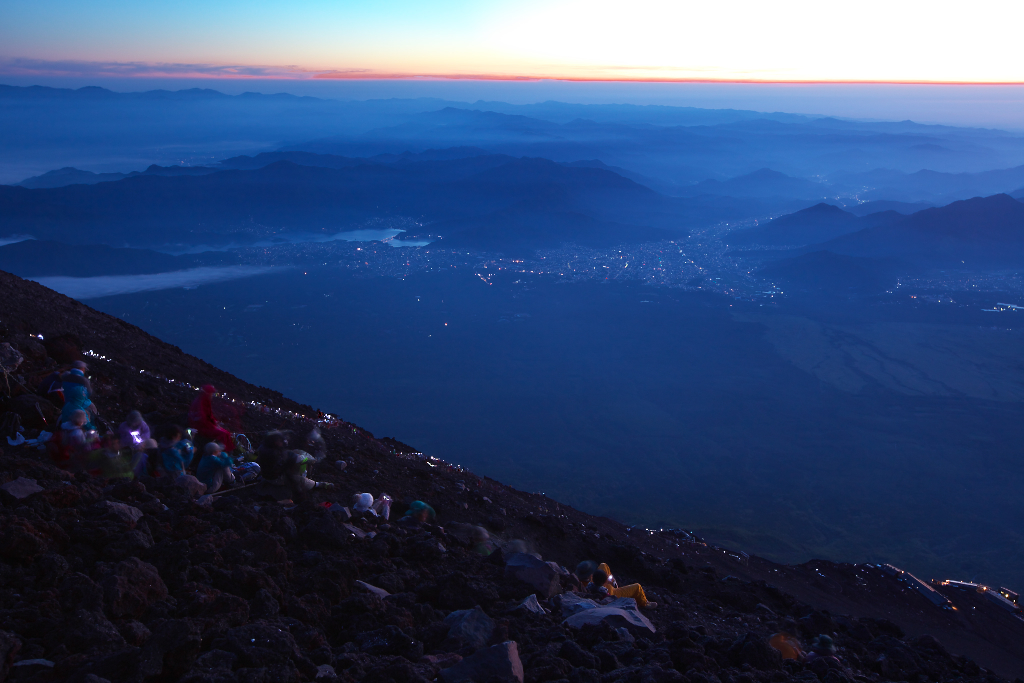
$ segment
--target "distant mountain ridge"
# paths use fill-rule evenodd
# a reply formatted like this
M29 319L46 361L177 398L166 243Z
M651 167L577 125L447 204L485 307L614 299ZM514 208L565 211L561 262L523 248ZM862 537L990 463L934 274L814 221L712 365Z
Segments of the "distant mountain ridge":
M632 226L649 228L672 227L677 236L682 206L676 201L603 168L569 167L547 160L489 155L444 160L408 161L386 164L335 158L320 161L337 167L299 165L283 159L252 170L227 170L191 175L138 174L118 181L46 189L0 186L0 235L27 234L40 238L74 243L95 242L144 246L172 243L250 242L282 232L334 233L382 216L431 222L449 221L469 227L472 221L520 205L552 216L545 224L553 228L572 226L573 240L581 221L555 220L555 216L578 214L590 217L606 237L611 225L622 232L616 239L630 242Z
M704 194L723 195L735 197L787 197L803 199L823 199L829 190L827 186L804 179L792 177L780 172L767 168L762 168L753 172L723 181L711 179L700 182L683 190L679 194L686 196Z
M101 245L69 245L54 241L40 240L26 240L17 243L0 246L0 269L25 278L53 276L87 277L105 275L126 275L158 273L184 269L196 265L193 259L175 256L145 249L118 248Z
M882 257L905 259L923 267L1019 267L1024 264L1024 204L1004 193L954 202L946 206L927 209L893 222L884 223L842 236L822 244L822 248L849 256Z
M765 222L757 227L737 230L730 233L728 239L731 245L797 246L822 243L837 237L873 226L890 223L901 219L902 215L894 211L883 211L860 218L831 204L820 203L806 209Z
M938 204L978 196L988 196L1000 193L1008 193L1024 185L1024 165L972 173L952 173L923 169L912 174L890 169L880 169L854 174L843 174L829 180L843 186L864 188L857 195L866 200L890 200L906 202L926 201Z
M70 185L88 185L103 182L112 182L141 175L179 176L184 175L203 175L215 172L219 169L200 166L193 167L173 166L164 167L153 164L141 172L134 171L127 173L95 173L74 168L68 167L48 172L44 174L25 179L15 185L31 189L41 189L63 187Z

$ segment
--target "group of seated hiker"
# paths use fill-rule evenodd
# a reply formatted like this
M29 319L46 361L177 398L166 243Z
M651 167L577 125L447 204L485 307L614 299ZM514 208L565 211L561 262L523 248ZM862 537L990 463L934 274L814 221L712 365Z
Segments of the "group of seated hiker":
M574 571L573 576L580 591L589 593L599 598L633 598L640 608L652 609L657 607L657 603L648 600L641 585L637 583L622 586L618 585L607 563L598 563L588 560L580 563Z
M42 381L39 388L50 399L63 404L58 432L51 444L51 452L57 465L72 471L88 471L108 479L128 479L145 476L186 483L193 478L205 486L205 493L212 494L235 485L239 477L254 478L258 473L262 478L260 493L286 505L315 489L334 489L334 484L310 478L310 466L326 457L326 444L317 427L298 434L285 430L268 431L254 455L255 462L239 463L235 437L214 414L215 386L205 385L189 408L187 430L176 424L163 424L152 429L139 411L131 411L115 430L99 420L96 406L91 402L92 388L87 376L88 366L79 360L63 373L55 373ZM382 522L390 520L392 500L386 493L376 497L366 492L354 494L351 511L356 515ZM414 529L433 521L436 515L432 507L422 501L414 501L396 524Z
M89 471L108 479L131 479L138 476L165 477L176 480L186 476L194 476L206 486L206 492L212 493L235 482L232 470L234 459L224 452L224 446L217 442L207 442L198 458L192 441L179 425L165 424L158 427L152 437L150 428L138 411L131 411L116 430L101 434L94 427L90 429L89 416L84 409L75 408L61 425L60 436L54 440L54 458L58 465L73 471Z

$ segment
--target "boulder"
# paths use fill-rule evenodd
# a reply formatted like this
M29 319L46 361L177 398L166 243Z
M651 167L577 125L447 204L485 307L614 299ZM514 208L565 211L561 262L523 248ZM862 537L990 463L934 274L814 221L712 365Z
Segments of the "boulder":
M525 611L531 613L543 615L549 612L542 606L541 606L535 594L532 594L523 600L514 608L510 611Z
M585 598L576 593L568 592L560 595L560 608L563 618L567 618L584 610L597 608L599 605L593 600Z
M562 624L575 628L580 628L585 625L598 625L602 623L607 623L613 628L624 627L632 631L647 631L653 634L656 630L653 625L639 610L634 599L630 598L619 598L606 605L596 607L592 609L585 609L565 619Z
M134 528L135 524L143 517L144 513L139 509L133 506L118 502L108 500L104 500L96 504L96 508L102 510L107 518L114 519Z
M5 342L0 345L0 370L10 373L17 369L24 360L23 355L8 342Z
M506 578L513 578L528 584L537 591L539 595L546 599L558 594L561 589L559 574L545 562L532 555L524 553L514 553L507 558L505 572Z
M190 498L197 499L206 493L207 487L195 477L191 475L186 474L180 476L174 480L174 486L185 491Z
M383 599L391 595L388 591L360 580L356 580L354 583L365 590Z
M142 616L150 605L167 597L168 590L155 566L133 557L118 563L112 568L106 570L98 583L103 590L106 613L113 618Z
M482 681L496 681L524 683L523 665L519 657L517 643L513 641L506 642L480 650L453 666L440 671L440 677L446 683L474 683Z
M0 488L18 500L23 499L35 493L43 491L43 487L39 486L36 480L24 477L20 477L4 484Z
M22 680L33 677L40 674L46 676L52 672L54 668L54 662L46 659L38 658L33 659L24 659L14 663L11 667L12 678L16 680Z
M490 639L494 631L495 623L480 607L477 606L470 610L461 610L450 613L443 622L450 627L448 636L459 641L464 645L476 649L483 647Z

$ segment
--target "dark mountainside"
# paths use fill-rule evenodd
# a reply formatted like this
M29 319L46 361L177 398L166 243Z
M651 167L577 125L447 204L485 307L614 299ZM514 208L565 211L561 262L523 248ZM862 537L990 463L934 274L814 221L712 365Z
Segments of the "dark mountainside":
M194 260L143 249L116 248L103 245L79 245L71 246L60 242L41 240L27 240L0 247L0 269L24 277L64 276L79 277L157 273L179 270L196 265Z
M927 202L917 202L911 203L888 200L877 200L842 207L847 211L857 216L862 217L871 214L884 211L894 211L901 214L908 215L928 208L932 208L934 205Z
M45 454L29 446L4 447L0 460L0 572L1 676L17 681L186 681L193 683L308 680L392 682L517 680L526 682L831 683L918 681L989 683L1024 674L1024 621L977 592L941 588L958 610L942 610L909 585L873 566L819 562L789 567L704 544L683 531L646 531L580 513L542 495L523 493L342 422L323 428L329 456L312 467L312 476L338 488L314 490L291 511L260 500L248 489L217 496L206 506L158 478L118 484L53 468ZM18 388L86 350L100 412L114 420L137 406L152 424L183 419L195 392L184 384L214 383L231 397L310 417L315 410L232 377L125 323L18 277L0 273L0 338L18 348L27 360L10 376L14 399L4 397L5 409L20 413L30 431L56 408ZM563 621L576 610L566 577L504 543L517 538L546 559L571 568L584 557L608 561L622 583L640 581L659 608L645 612L652 626L605 620L578 628ZM411 530L362 518L350 521L324 507L325 501L347 502L359 490L392 495L396 517L418 498L438 510L438 525ZM806 664L781 660L766 639L784 629L808 642L821 632L833 635L838 657ZM300 417L250 408L238 415L239 427L254 437L269 429L310 425ZM461 523L484 524L503 548L486 558L475 552ZM43 490L18 498L8 484L21 477L34 479Z
M849 233L875 226L889 224L901 219L902 215L894 211L880 211L860 218L831 204L820 203L808 208L768 221L758 227L734 231L729 236L729 244L744 245L756 244L768 246L798 246L824 242Z
M346 168L311 167L281 160L256 170L230 170L198 176L141 175L115 182L35 190L0 185L0 235L24 234L73 243L98 242L116 245L149 246L159 242L215 243L232 241L249 242L283 232L332 233L361 226L365 221L387 215L399 221L466 220L525 204L551 214L578 213L603 220L657 227L678 225L682 207L676 201L602 168L570 168L542 159L478 156L469 158L389 164L364 163ZM632 238L628 228L617 238L624 242Z
M26 179L15 185L31 189L55 188L78 184L88 185L103 182L110 182L141 175L151 175L174 176L185 175L192 176L212 173L219 169L201 166L161 166L154 164L141 172L134 171L129 173L94 173L69 167L52 171Z
M861 186L867 189L861 194L862 198L872 200L893 200L911 202L924 200L936 203L944 203L973 196L985 196L1008 191L1020 186L1024 179L1024 165L1011 168L991 170L974 173L951 173L925 169L912 173L907 173L885 168L862 173L841 174L832 181L850 186Z
M969 268L1017 267L1024 258L1024 204L1003 193L983 198L979 197L921 211L891 223L885 223L842 236L819 246L824 249L853 256L884 257L911 261L921 267L933 268L965 266Z
M801 199L822 199L832 189L824 185L800 178L795 178L767 168L763 168L748 174L724 181L714 180L705 180L679 193L687 196L705 194L739 197L753 197L766 198L789 197Z

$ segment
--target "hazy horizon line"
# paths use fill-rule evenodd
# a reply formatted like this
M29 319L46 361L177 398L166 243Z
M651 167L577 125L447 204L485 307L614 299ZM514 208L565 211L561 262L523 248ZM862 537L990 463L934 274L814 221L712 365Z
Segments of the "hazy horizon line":
M941 80L919 79L812 79L746 76L720 77L698 75L674 76L656 76L590 75L484 72L389 72L357 67L345 69L312 69L295 65L258 65L128 61L46 60L9 57L0 59L0 77L7 76L18 78L69 78L162 79L241 80L318 81L468 81L604 83L802 85L843 85L1024 86L1024 80ZM630 67L602 65L594 71L624 69L632 71L658 71L665 67Z

